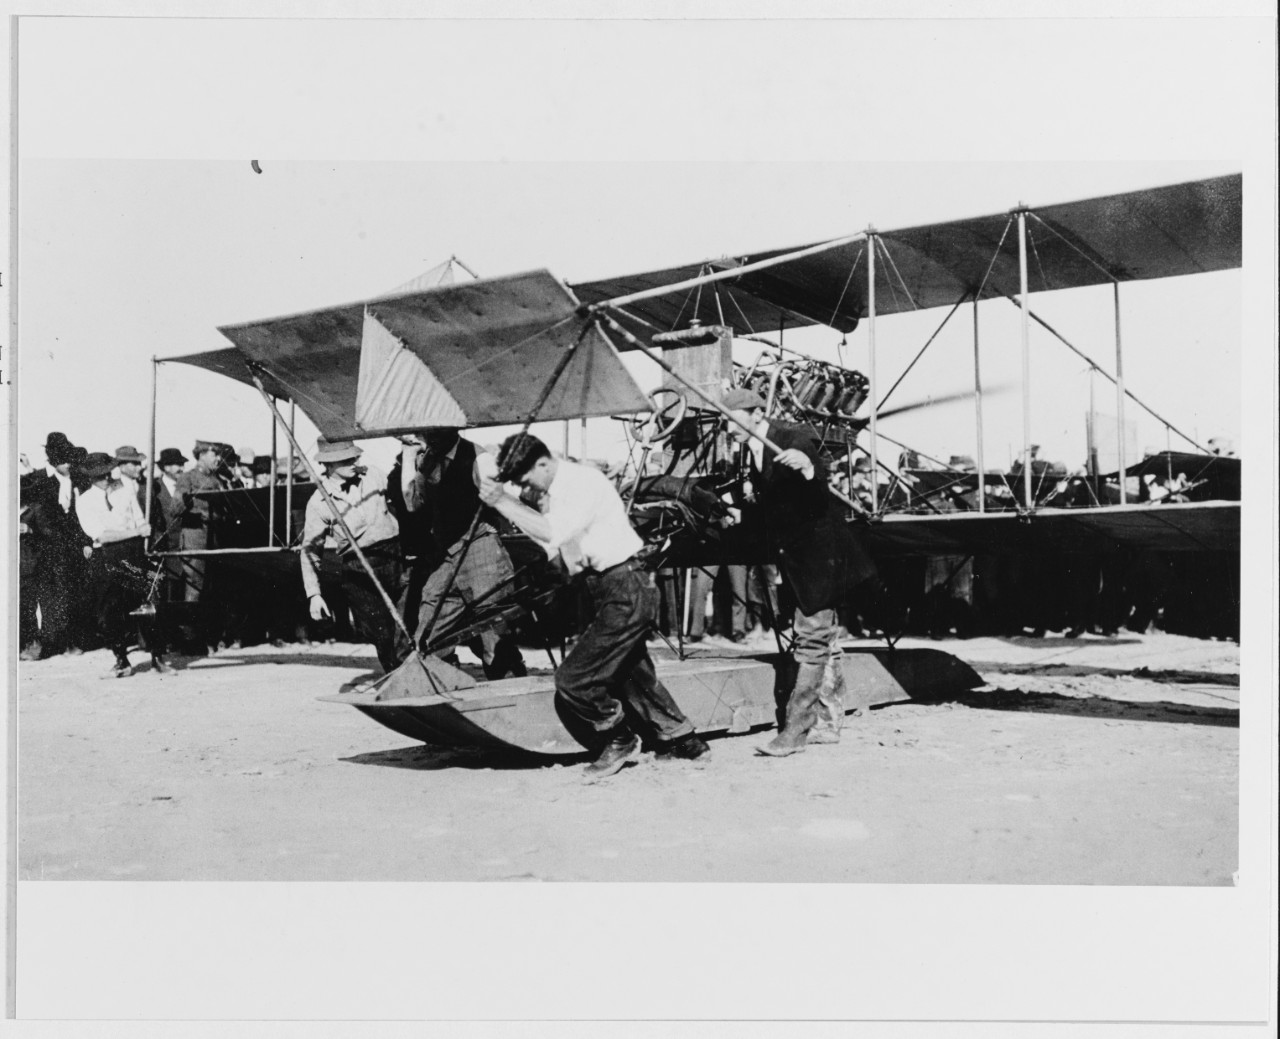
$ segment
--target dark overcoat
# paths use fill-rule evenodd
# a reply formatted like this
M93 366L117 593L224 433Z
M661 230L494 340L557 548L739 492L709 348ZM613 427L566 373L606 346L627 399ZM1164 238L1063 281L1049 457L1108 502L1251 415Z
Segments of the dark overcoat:
M778 555L780 567L802 612L808 615L836 606L859 584L877 575L875 566L860 537L845 518L845 510L827 489L828 473L816 435L803 427L770 422L766 436L783 450L794 449L802 451L814 465L814 477L807 481L801 472L776 463L767 449L757 491L769 542Z

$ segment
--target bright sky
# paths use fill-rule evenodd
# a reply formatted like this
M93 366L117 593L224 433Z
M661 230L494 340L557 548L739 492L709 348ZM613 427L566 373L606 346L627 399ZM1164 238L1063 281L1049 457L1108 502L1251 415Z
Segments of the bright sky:
M779 163L303 163L264 158L260 175L247 162L30 160L21 166L20 303L20 449L33 452L52 428L97 451L127 443L148 449L151 356L170 356L226 346L216 327L343 303L388 291L454 254L484 276L543 266L571 281L832 237L873 224L885 228L1006 209L1020 200L1054 202L1222 172L1222 164L945 164L911 165ZM1190 436L1239 435L1240 276L1231 272L1121 287L1127 382L1133 391ZM158 374L157 446L189 447L197 436L268 451L271 425L255 392L187 365L161 365ZM1074 466L1084 459L1083 421L1090 390L1086 364L1038 328L1032 340L1033 441ZM985 401L986 452L989 463L1004 466L1021 441L1019 318L1015 309L997 300L981 307L983 382L1009 391ZM1108 369L1114 369L1113 293L1105 288L1044 294L1033 308ZM895 404L972 387L972 311L968 307L951 321L894 396ZM931 454L975 453L973 407L962 402L888 421L883 431ZM885 390L948 312L942 309L879 320L876 367ZM838 361L840 335L813 329L787 338L796 348ZM866 322L843 350L846 363L868 370ZM598 420L588 432L588 450L613 452L609 420ZM1142 443L1164 448L1167 438L1154 420L1143 423ZM1114 412L1114 391L1097 379L1096 400ZM642 381L653 382L649 361L635 367ZM744 361L759 348L743 343Z
M361 299L396 287L454 254L484 276L545 266L568 282L814 241L874 226L888 229L1175 182L1242 169L1242 160L979 161L930 158L876 162L841 129L893 131L891 153L905 151L905 123L870 119L865 101L832 96L831 60L859 79L847 50L812 23L786 23L816 59L778 84L735 75L711 107L682 104L680 91L713 87L698 67L699 45L764 45L758 23L442 23L422 24L210 22L101 22L25 22L20 150L18 448L37 462L45 435L57 428L94 451L149 444L151 359L223 347L217 327ZM1194 439L1226 435L1241 447L1241 274L1228 273L1124 286L1121 293L1126 375L1130 390ZM157 449L208 437L267 452L271 421L253 391L183 365L158 368ZM1114 391L1047 333L1032 328L1032 437L1049 457L1079 466L1085 455L1084 417L1092 391L1100 409L1114 411ZM1014 307L995 301L981 307L983 379L992 392L984 405L987 464L1006 466L1022 446L1019 321ZM1078 346L1113 371L1115 323L1109 288L1044 294L1032 306ZM973 381L972 310L955 317L895 394L894 404L970 389ZM882 431L930 455L975 454L974 406L958 402L892 419ZM947 312L882 318L877 333L879 385L886 390ZM868 370L866 323L841 352L831 331L795 333L789 345ZM600 98L644 66L648 46L661 47L667 70L631 100L648 105L615 112ZM323 70L336 49L386 56L339 98ZM876 27L922 56L947 54L937 31L906 23ZM1144 447L1186 446L1131 404L1126 410ZM539 42L555 52L582 44L584 68L549 69L529 57ZM597 419L586 433L586 453L618 454L616 424ZM966 22L941 34L1009 60L1007 42L975 36ZM872 79L892 66L864 33L844 41L869 62ZM334 120L317 128L312 106L298 107L307 89L335 106ZM893 80L898 100L942 102L936 91ZM60 73L74 66L94 91L72 91ZM948 137L941 123L910 133L913 143ZM401 148L412 161L363 161ZM155 70L144 97L137 65ZM657 378L643 361L634 370L645 385ZM268 90L257 61L277 67ZM616 75L606 72L597 47L608 48ZM991 72L978 62L968 71L977 84ZM506 65L505 90L486 75ZM325 140L341 157L315 159ZM570 448L584 451L582 430L574 428ZM1029 25L1028 44L1050 26ZM1101 111L1094 136L1108 140ZM396 63L414 54L414 73ZM371 457L390 458L386 442Z

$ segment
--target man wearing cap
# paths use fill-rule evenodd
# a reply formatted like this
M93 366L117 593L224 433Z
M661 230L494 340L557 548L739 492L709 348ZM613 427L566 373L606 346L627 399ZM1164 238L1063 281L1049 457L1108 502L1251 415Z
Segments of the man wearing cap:
M404 509L399 531L407 554L416 557L401 606L406 623L416 630L415 642L420 646L437 632L447 633L470 605L480 600L492 608L512 592L513 565L498 533L499 515L481 505L473 473L477 456L476 447L453 428L434 428L407 439L393 472L399 479L388 490L393 505ZM489 627L468 644L480 655L487 679L524 675L526 670L517 644L505 631Z
M709 750L657 677L645 642L657 619L658 593L652 577L641 569L635 555L644 544L630 524L620 497L607 477L597 469L552 456L543 441L525 432L509 437L502 445L496 462L482 454L477 465L480 498L541 544L550 557L558 553L570 574L583 582L594 606L593 616L555 672L556 705L575 736L587 744L596 743L600 753L585 771L591 781L613 775L639 756L641 742L632 725L638 723L656 737L659 756L694 759ZM524 491L545 494L545 512L536 511L505 490L503 483L517 483Z
M88 584L94 615L106 643L116 657L110 676L126 677L134 673L127 657L134 626L130 612L143 603L147 594L144 540L152 531L128 482L111 480L111 473L117 462L112 456L99 452L89 454L78 470L91 485L76 499L77 516L86 535L92 540ZM154 638L148 638L153 668L158 671L170 670Z
M217 474L222 462L222 444L198 439L193 447L194 467L180 473L174 478L175 492L183 504L178 529L179 549L184 552L209 549L209 523L211 512L208 500L196 496L206 492L222 490L223 486ZM205 561L201 556L181 558L181 573L183 584L183 598L197 614L194 628L187 626L186 635L198 652L204 653L216 639L208 619L203 616L203 607L199 605L204 595L207 572Z
M388 672L398 665L397 638L399 627L350 543L352 537L373 570L378 582L393 602L400 592L401 568L398 524L388 505L386 476L377 469L356 464L363 450L350 441L328 441L323 438L318 440L317 458L323 470L320 486L306 504L300 560L302 578L312 620L332 619L332 614L321 593L319 573L324 550L336 551L341 569L341 583L351 609L353 625L358 634L376 647L380 663Z
M254 464L257 457L256 451L251 447L244 447L236 454L235 463L232 467L232 486L246 489L256 487Z
M851 594L861 607L880 606L885 594L871 559L845 520L840 504L829 494L827 469L816 436L808 429L767 420L764 400L750 390L735 388L727 392L721 404L736 422L729 427L730 436L748 447L756 476L751 480L770 546L778 552L780 567L796 601L794 650L798 675L787 705L784 726L774 739L757 751L768 756L784 756L803 750L815 726L821 721L822 742L835 742L843 719L843 706L839 701L839 629L836 607ZM765 438L782 449L775 454L765 450Z

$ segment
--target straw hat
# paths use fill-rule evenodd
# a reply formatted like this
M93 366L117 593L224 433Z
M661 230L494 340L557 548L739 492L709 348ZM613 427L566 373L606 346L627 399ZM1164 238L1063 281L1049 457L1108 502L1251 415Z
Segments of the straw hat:
M337 463L356 459L363 453L362 449L349 440L344 440L331 442L319 437L317 441L317 460L322 463Z

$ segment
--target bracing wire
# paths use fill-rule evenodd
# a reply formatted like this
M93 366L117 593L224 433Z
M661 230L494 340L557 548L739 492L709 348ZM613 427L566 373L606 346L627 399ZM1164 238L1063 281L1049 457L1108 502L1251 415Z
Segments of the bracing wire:
M1054 286L1052 284L1044 269L1033 234L1028 228L1028 240L1031 246L1032 253L1035 259L1036 266L1039 271L1045 290L1052 290Z
M1038 223L1063 242L1092 266L1105 275L1108 280L1113 282L1118 281L1114 273L1104 267L1088 254L1046 222L1033 211L1028 211L1029 215Z
M876 242L882 254L897 277L899 282L913 309L919 310L919 307L906 284L885 244L882 236L876 236Z
M835 320L839 313L840 307L859 264L864 251L862 244L860 244L843 287L834 307L831 318L827 324L834 325Z
M738 302L735 295L730 290L729 297L731 301L737 309L739 314L742 318L748 332L753 335L757 334L752 324Z
M981 296L996 261L1000 254L1013 222L1013 218L1011 215L1007 220L999 242L994 252L977 290L974 295L975 300L981 299Z
M895 311L899 309L899 303L896 289L891 278L886 278L886 283L888 286L893 299ZM877 242L872 246L877 248L879 253L883 253L883 246Z

